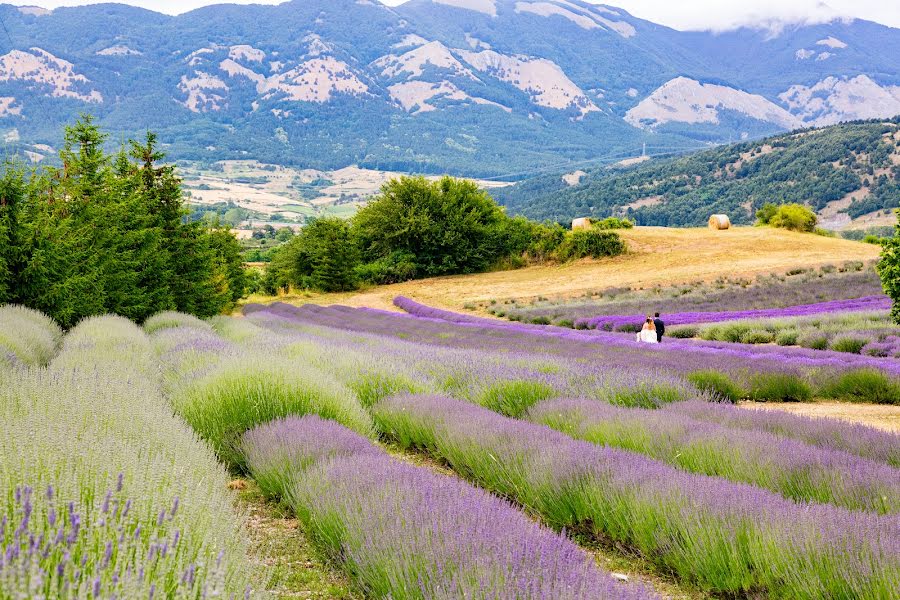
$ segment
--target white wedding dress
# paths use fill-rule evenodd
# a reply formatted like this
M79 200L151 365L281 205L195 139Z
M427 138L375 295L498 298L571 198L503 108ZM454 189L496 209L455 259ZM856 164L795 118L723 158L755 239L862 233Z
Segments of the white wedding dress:
M658 344L657 333L655 330L646 329L642 329L637 335L636 341L644 343Z

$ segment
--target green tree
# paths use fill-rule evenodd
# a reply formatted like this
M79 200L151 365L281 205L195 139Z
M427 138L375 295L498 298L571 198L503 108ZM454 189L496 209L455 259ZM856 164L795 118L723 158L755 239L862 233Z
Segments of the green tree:
M810 232L814 231L817 223L817 217L815 213L807 207L800 204L787 204L779 207L768 223L772 226L801 232Z
M772 219L778 211L778 206L767 201L760 209L756 211L757 223L760 225L769 225Z
M0 301L15 301L46 312L67 328L86 316L112 312L139 321L158 311L175 308L203 316L214 315L233 304L245 288L238 243L228 232L211 231L186 221L179 181L172 166L158 166L163 156L156 148L155 136L148 134L145 143L132 142L128 150L111 157L103 149L106 137L87 116L65 129L65 143L60 155L62 168L47 167L27 174L16 165L6 165L0 177Z
M415 270L419 276L477 272L487 268L504 254L501 231L507 217L493 199L473 182L449 177L433 182L421 177L403 177L389 181L383 186L379 195L357 213L353 220L354 233L359 241L364 260L371 262L399 253L416 258Z
M329 292L356 289L357 283L356 270L359 264L359 252L347 222L339 218L331 217L312 220L293 238L277 251L267 270L267 277L263 287L268 291L282 289L290 285L301 288L310 288Z
M897 211L898 217L898 223L896 227L894 236L883 241L880 259L876 267L882 282L885 293L893 300L891 315L896 324L900 324L900 211Z
M19 213L26 194L25 185L21 169L15 166L11 167L0 176L0 304L11 302L18 302L16 295L17 284L21 267L21 234Z

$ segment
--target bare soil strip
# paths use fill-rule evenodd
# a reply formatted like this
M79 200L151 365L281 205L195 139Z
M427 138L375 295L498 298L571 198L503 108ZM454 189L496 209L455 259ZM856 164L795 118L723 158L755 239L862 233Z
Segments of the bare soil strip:
M747 409L764 410L778 410L806 416L836 419L865 425L891 432L900 433L900 406L894 405L882 405L828 401L823 400L814 403L752 402L743 402L739 405Z

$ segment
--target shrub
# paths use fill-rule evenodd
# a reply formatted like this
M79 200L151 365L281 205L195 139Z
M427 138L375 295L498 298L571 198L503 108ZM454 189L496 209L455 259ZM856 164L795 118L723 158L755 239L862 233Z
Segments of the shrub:
M757 329L748 331L741 335L740 342L746 344L763 344L770 343L774 341L775 336L771 331Z
M891 316L896 323L900 324L900 221L898 221L896 232L894 236L883 241L880 259L876 267L878 273L882 281L885 293L893 300ZM900 220L900 212L898 212L898 220Z
M817 218L816 214L809 208L800 204L787 204L779 207L769 221L770 226L801 232L812 232L816 229Z
M11 356L10 362L34 366L44 365L52 359L56 352L62 337L62 329L50 318L38 311L15 305L0 306L0 356L7 355Z
M879 357L887 357L891 356L894 349L894 345L890 343L873 341L864 346L861 353L868 356Z
M537 403L554 397L558 395L555 389L543 382L527 380L501 381L488 387L480 396L478 403L498 413L517 418L524 414L527 410Z
M222 461L240 471L244 471L244 459L239 447L239 441L244 432L259 424L290 415L316 414L324 418L332 419L362 434L371 435L372 427L370 419L348 388L340 384L323 372L308 366L285 361L259 359L248 362L246 357L224 361L215 369L196 381L190 383L172 397L176 410L216 452Z
M658 408L667 404L689 400L696 393L687 386L680 387L664 383L651 383L641 382L631 386L612 387L600 392L599 397L610 404L629 407L642 408Z
M580 230L572 232L568 232L556 252L557 259L563 262L587 257L598 258L615 256L623 254L626 250L626 246L619 236L614 231Z
M361 281L373 284L388 284L406 281L416 277L416 270L415 257L407 253L401 252L394 252L387 256L372 262L358 265L355 269L356 277Z
M756 216L760 225L768 225L777 212L778 206L772 203L767 202L756 212Z
M615 217L609 217L593 223L592 228L599 230L628 229L634 228L634 223L627 219L622 219Z
M686 379L701 391L707 392L711 393L720 398L734 403L741 399L744 395L743 391L726 375L720 372L712 370L702 370L687 374Z
M801 347L817 350L827 350L829 342L828 336L819 332L813 332L800 336L798 339L798 343Z
M700 332L699 327L693 326L682 326L680 327L675 327L667 330L667 334L671 337L678 339L687 339L697 337Z
M751 326L747 324L737 323L722 325L718 333L718 340L734 343L741 343L743 336L751 331Z
M830 349L835 351L856 354L860 354L863 348L870 341L866 339L848 335L838 336L832 341Z
M798 344L799 332L796 330L783 330L777 334L775 341L778 346L793 346Z
M554 323L555 326L569 328L573 328L575 327L573 319L568 318L564 318L556 321Z
M809 401L812 397L812 391L809 385L796 375L780 373L756 373L751 378L749 396L751 400L760 401L789 401L800 402Z
M856 402L868 402L880 404L900 404L900 383L891 379L883 372L873 369L861 369L846 372L824 385L821 391L823 396L831 398Z
M146 333L151 335L158 331L165 329L179 327L194 327L211 331L210 325L195 316L174 311L166 311L156 314L147 319L143 324L143 328Z
M533 324L538 325L548 325L550 324L550 320L548 317L544 316L539 316L534 318L529 321Z

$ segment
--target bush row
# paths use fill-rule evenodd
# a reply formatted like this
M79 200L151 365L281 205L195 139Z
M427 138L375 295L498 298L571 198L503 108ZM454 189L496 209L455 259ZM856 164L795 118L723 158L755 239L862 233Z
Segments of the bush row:
M542 598L577 600L585 598L632 599L656 597L641 586L618 583L597 567L591 557L568 539L537 524L507 502L458 479L396 460L365 438L333 422L306 415L270 422L245 433L242 444L251 472L268 495L283 499L293 509L310 535L334 562L347 570L366 597L416 600L487 597L501 599Z
M0 387L0 421L4 423L0 444L0 557L0 595L9 597L100 598L243 596L251 580L240 520L227 489L227 474L204 443L173 413L154 379L156 369L148 337L131 322L118 317L99 317L82 322L65 337L61 351L47 369L17 370Z
M586 532L602 539L629 546L660 567L709 592L732 595L759 593L773 597L811 598L832 597L887 597L896 585L897 554L892 541L898 534L896 518L853 512L827 505L800 505L760 488L688 473L636 454L581 442L542 426L506 418L476 405L441 397L395 396L377 403L372 412L379 430L403 447L425 450L480 486L516 500L555 527Z

